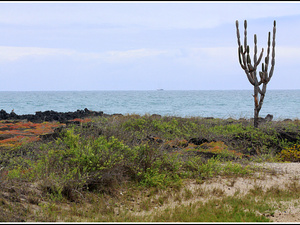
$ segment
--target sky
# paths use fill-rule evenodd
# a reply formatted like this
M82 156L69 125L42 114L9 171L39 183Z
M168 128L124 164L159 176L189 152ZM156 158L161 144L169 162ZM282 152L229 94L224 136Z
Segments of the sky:
M244 36L243 20L247 20L248 43L250 47L250 53L253 60L253 35L257 34L258 52L264 47L264 58L266 55L268 32L272 32L274 19L276 22L276 38L274 74L266 89L299 89L300 79L300 1L239 1L131 1L59 1L19 1L0 1L0 91L72 91L107 90L154 90L158 89L171 90L249 90L253 89L238 61L236 28L234 23L239 20L242 43Z

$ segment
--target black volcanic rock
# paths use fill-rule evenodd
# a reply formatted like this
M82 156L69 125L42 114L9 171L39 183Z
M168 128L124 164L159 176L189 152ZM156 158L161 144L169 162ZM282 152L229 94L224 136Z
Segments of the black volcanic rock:
M0 119L4 120L9 118L9 114L4 110L2 109L0 112Z
M91 111L86 108L83 110L78 110L74 112L57 112L52 110L44 111L45 112L38 111L34 114L30 114L18 115L12 111L9 115L3 108L0 112L0 120L6 120L13 119L11 120L18 119L25 120L33 122L42 122L46 121L48 122L53 121L57 121L62 123L66 123L68 120L72 120L76 118L83 118L93 116L103 116L103 112L101 111Z
M188 142L188 143L192 143L196 145L201 145L201 144L209 142L207 139L203 138L191 138Z

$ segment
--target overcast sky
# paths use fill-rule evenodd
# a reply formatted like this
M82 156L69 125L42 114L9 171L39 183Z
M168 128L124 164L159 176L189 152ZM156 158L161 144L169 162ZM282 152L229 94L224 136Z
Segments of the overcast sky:
M0 91L97 90L154 90L161 88L168 90L234 90L253 89L238 62L235 20L239 20L241 36L243 39L243 22L246 18L248 25L248 40L251 55L253 56L253 35L257 34L259 51L264 47L266 53L268 32L272 31L274 19L276 22L276 63L273 76L268 85L268 89L299 89L300 79L300 2L295 1L267 2L205 2L201 1L147 2L105 2L101 1L65 2L2 2L0 2Z

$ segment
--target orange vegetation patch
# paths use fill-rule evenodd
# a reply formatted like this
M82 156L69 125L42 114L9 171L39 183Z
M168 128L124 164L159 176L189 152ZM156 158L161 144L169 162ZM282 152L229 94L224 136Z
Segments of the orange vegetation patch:
M65 126L65 124L61 124L57 122L50 122L36 123L20 121L15 121L1 120L0 123L0 147L16 147L22 145L23 143L27 143L40 140L39 136L44 134L53 133L55 128Z
M203 151L211 152L217 154L227 153L228 154L239 158L243 156L243 154L235 151L233 150L229 150L227 145L224 142L220 141L215 141L217 142L204 143L200 145L200 149Z
M188 146L188 141L184 139L176 139L172 140L169 140L165 142L165 145L170 147L173 148L180 148Z
M215 141L207 143L200 144L200 148L205 149L207 149L212 152L219 153L223 151L228 149L227 145L224 142L220 141L213 142Z
M278 157L283 161L298 162L300 162L300 146L299 144L295 144L295 145L289 148L284 148L280 153Z
M224 142L220 141L206 142L200 145L196 145L192 143L188 143L187 141L182 140L178 142L176 142L178 149L172 153L178 153L182 154L185 151L193 151L205 153L212 153L218 155L229 156L237 158L240 158L244 156L243 153L237 152L234 150L232 150L228 149L228 147ZM174 143L174 140L172 140L168 143ZM185 147L184 148L180 148L180 143L181 145L181 147ZM172 146L174 148L176 149L176 146Z
M90 118L86 118L82 119L80 118L76 118L72 120L70 120L68 121L73 121L82 123L91 122L91 119Z

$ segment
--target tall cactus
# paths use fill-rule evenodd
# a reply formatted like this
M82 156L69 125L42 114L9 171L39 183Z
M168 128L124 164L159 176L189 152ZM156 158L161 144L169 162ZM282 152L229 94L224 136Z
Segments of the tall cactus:
M276 21L274 20L273 32L272 45L272 54L271 67L269 73L268 71L270 50L270 45L271 43L270 41L271 35L269 31L268 35L268 42L267 55L265 58L265 63L262 63L262 71L259 72L259 80L258 80L256 71L258 66L262 59L264 50L263 48L257 60L257 38L255 33L254 38L254 50L253 65L250 58L250 52L249 45L247 45L247 20L244 21L244 48L241 44L240 39L239 24L237 19L236 21L237 36L238 46L238 50L239 62L242 68L245 72L249 81L254 87L254 107L255 105L254 112L254 127L258 128L258 116L262 106L266 91L267 85L271 78L273 74L275 62L275 41L276 25ZM258 94L261 94L259 99ZM260 86L262 83L262 89Z

